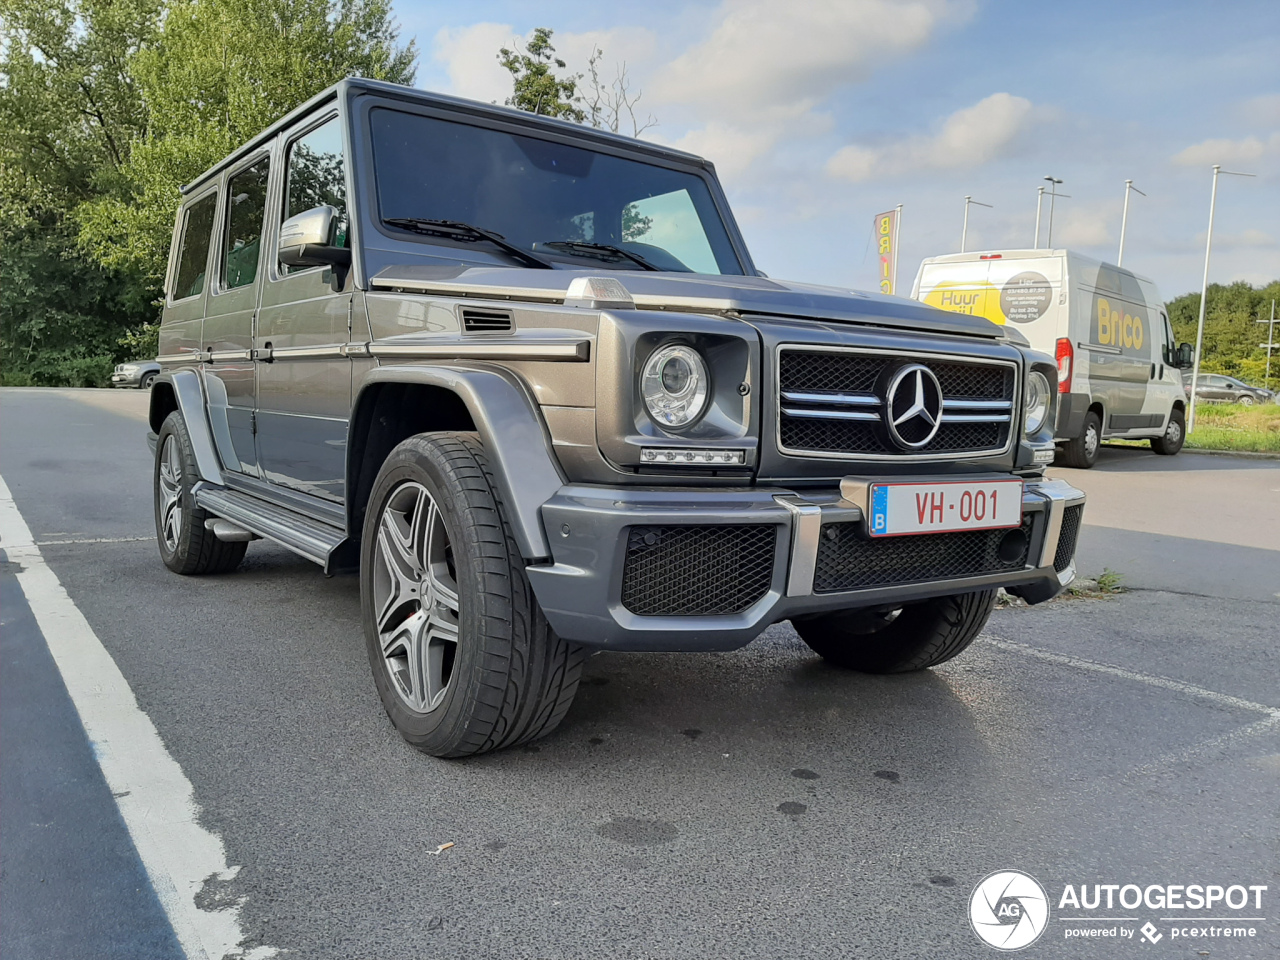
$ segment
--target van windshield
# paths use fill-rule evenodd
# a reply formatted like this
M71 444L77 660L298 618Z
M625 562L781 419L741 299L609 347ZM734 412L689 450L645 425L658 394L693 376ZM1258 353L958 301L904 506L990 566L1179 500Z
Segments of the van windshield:
M386 228L409 240L474 244L476 237L425 235L411 221L451 221L499 234L507 243L550 263L576 268L607 264L610 269L743 275L743 271L705 180L696 174L555 142L383 108L371 110L371 130L379 216ZM499 247L489 246L498 257L504 255Z

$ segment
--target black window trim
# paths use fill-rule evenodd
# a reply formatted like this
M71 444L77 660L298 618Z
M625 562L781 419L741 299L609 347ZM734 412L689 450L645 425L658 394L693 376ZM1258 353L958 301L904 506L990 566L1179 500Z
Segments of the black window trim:
M367 210L369 223L382 237L399 245L422 244L451 247L447 242L437 243L430 237L409 238L402 232L389 229L380 221L376 184L376 172L369 126L372 110L381 108L548 141L691 174L702 179L708 188L713 204L720 217L742 276L752 277L758 274L719 181L707 166L652 154L642 149L634 150L599 141L587 135L579 137L568 131L545 128L533 123L526 124L513 119L491 117L450 109L442 105L428 104L362 92L352 112L359 126L359 162L368 174L356 179L361 191L359 202L363 212Z
M265 157L268 161L268 175L267 204L264 213L263 234L265 239L266 227L266 214L270 207L272 164L272 154L269 144L249 155L240 163L225 170L219 179L219 185L221 216L217 218L216 231L218 251L214 281L209 288L210 297L214 297L250 286L257 288L261 274L261 256L253 284L246 284L233 288L224 286L224 277L226 252L225 248L226 236L229 225L230 210L229 193L231 180Z
M321 265L310 267L285 274L280 272L279 249L280 229L287 218L289 164L290 152L296 143L331 121L339 121L339 133L342 134L341 113L335 102L320 114L305 118L301 126L281 133L279 192L277 212L279 220L273 224L271 245L273 254L268 270L267 282L275 283L315 274L332 268ZM343 135L344 152L343 157L345 188L349 191L350 178L348 157L345 148L346 139ZM350 198L348 194L348 234L350 238L350 222L353 218Z
M169 273L166 279L166 307L187 302L211 292L209 259L215 248L214 239L218 234L218 213L222 203L220 182L214 181L208 189L190 198L185 198L180 210L180 225L177 240L169 267ZM177 282L188 223L191 209L210 196L214 197L214 216L209 245L206 251L206 283L200 292L176 299L172 296L172 291Z

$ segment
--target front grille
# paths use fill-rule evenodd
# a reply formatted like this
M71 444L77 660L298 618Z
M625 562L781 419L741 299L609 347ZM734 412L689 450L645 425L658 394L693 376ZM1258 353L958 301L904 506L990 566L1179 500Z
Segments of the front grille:
M1013 365L1001 362L965 361L872 354L783 349L779 358L779 446L785 453L906 458L996 453L1007 449L1011 436L1016 394L1016 375ZM938 379L944 401L941 425L928 444L917 450L902 450L890 440L883 424L884 400L875 390L887 367L906 361L924 363Z
M733 614L746 609L764 596L772 581L777 532L776 525L668 525L631 527L628 531L622 586L622 605L634 614L644 616L707 616Z
M1083 504L1065 507L1061 525L1059 538L1053 564L1055 572L1061 573L1070 565L1074 557L1083 513Z
M1011 571L1025 567L1035 513L1024 514L1021 530L1023 537L1020 546L1008 560L1000 558L1000 544L1014 530L1007 529L983 530L868 539L861 535L858 522L824 524L819 542L814 587L815 593L828 593L870 587L974 576Z

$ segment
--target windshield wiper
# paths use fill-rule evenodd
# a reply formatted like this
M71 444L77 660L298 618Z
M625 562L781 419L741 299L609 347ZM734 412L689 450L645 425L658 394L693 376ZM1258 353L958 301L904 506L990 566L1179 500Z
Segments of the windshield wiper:
M646 270L653 271L661 271L659 267L639 255L613 245L582 241L554 241L541 244L542 246L556 250L563 250L569 253L615 262L623 258L630 260Z
M408 217L398 218L384 218L383 223L428 236L436 236L463 242L487 241L501 249L512 257L528 266L541 269L554 269L550 263L507 241L504 236L493 231L457 221Z

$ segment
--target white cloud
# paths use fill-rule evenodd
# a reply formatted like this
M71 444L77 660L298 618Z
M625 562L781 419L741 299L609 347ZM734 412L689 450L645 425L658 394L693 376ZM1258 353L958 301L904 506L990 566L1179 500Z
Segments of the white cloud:
M709 106L716 116L755 123L763 116L806 111L843 85L865 79L875 66L923 46L932 37L941 20L958 17L961 5L940 0L808 0L800 3L781 3L776 0L728 0L720 7L718 24L707 39L695 45L672 61L655 84L655 97Z
M482 101L502 103L511 93L512 86L511 75L498 63L498 49L509 46L518 36L511 25L486 22L460 28L442 28L436 33L433 43L433 57L445 66L450 82L449 92L459 96Z
M879 147L849 145L836 152L825 166L832 177L856 182L921 170L961 169L979 166L1004 154L1026 126L1033 108L1029 100L1002 92L993 94L973 105L954 112L942 124L938 132L932 135L913 137Z
M712 122L706 126L692 131L675 141L672 146L710 159L716 165L718 174L732 178L738 177L758 158L773 146L775 138L770 131L761 129L750 130L719 122Z
M1265 140L1253 135L1239 140L1223 139L1209 139L1188 147L1178 153L1173 159L1176 164L1187 166L1198 166L1244 164L1255 162L1267 157L1280 155L1280 132L1273 133Z
M1246 124L1256 127L1280 127L1280 92L1253 97L1239 104L1236 112Z
M1109 228L1103 207L1097 205L1075 204L1065 209L1057 208L1053 229L1053 238L1055 247L1090 247L1111 244L1116 238ZM1047 218L1048 210L1047 203L1044 211ZM1127 232L1127 240L1132 236L1131 232ZM1073 204L1069 199L1066 204Z
M1261 230L1254 228L1247 228L1237 233L1215 231L1214 238L1214 249L1263 248L1275 247L1277 243L1275 238ZM1207 231L1200 231L1196 237L1196 248L1203 248L1207 238Z
M485 22L465 27L439 29L433 41L433 59L444 67L449 79L448 92L466 98L502 104L512 93L512 76L498 62L500 48L524 47L530 37L516 33L512 25ZM566 63L566 68L552 68L560 76L587 75L589 58L596 49L603 53L599 68L601 82L607 84L613 81L622 65L627 66L630 94L643 93L636 117L643 124L650 96L636 80L637 71L642 74L655 52L656 42L654 32L643 28L626 27L617 29L554 34L552 40L556 57ZM586 82L579 81L579 93L587 94Z
M965 0L812 0L784 5L776 0L724 0L712 19L715 25L708 36L648 75L645 90L660 117L674 115L677 125L693 126L672 145L708 156L729 178L740 179L754 161L771 152L783 140L812 136L829 130L831 119L817 111L844 86L867 79L876 67L923 47L944 24L968 17L973 6Z

